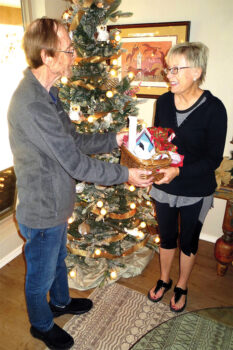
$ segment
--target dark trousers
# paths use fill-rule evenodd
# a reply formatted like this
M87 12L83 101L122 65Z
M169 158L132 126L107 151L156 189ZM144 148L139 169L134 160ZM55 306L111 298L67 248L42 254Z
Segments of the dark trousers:
M166 203L161 203L155 200L156 208L156 216L159 228L161 242L160 246L165 249L173 249L177 247L177 240L179 234L180 242L180 249L185 255L196 254L198 248L198 244L200 233L202 228L202 224L199 219L199 215L203 204L202 198L200 201L192 205L180 207L171 207Z

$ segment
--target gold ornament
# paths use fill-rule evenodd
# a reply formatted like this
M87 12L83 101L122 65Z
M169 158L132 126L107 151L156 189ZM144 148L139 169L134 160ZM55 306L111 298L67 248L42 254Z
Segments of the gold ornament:
M70 9L66 10L63 14L62 17L64 20L68 20L71 16L72 15L72 11Z
M90 233L90 225L85 222L81 223L78 227L78 231L81 235L85 235L89 233Z
M233 160L230 160L229 157L224 157L219 167L219 168L216 169L215 173L217 185L217 190L221 185L225 185L225 186L229 184L231 180L231 171L233 168Z
M116 88L119 84L119 79L115 77L116 78L110 78L104 82L104 84L99 88L102 90L108 90Z

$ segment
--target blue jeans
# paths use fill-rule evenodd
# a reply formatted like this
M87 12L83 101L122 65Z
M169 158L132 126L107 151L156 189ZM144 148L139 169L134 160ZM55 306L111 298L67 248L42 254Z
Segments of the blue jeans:
M26 240L25 249L24 249L27 267L25 288L27 307L31 325L41 331L47 331L52 328L54 324L53 319L53 315L47 301L47 293L49 292L50 296L50 300L53 305L64 306L68 304L71 300L69 294L67 273L67 269L64 261L67 254L66 246L67 234L67 223L55 227L43 229L33 229L19 223L20 232Z

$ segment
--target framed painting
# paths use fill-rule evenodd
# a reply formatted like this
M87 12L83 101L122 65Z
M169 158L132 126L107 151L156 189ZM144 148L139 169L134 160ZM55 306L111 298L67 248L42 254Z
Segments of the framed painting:
M132 71L134 78L131 84L133 86L137 86L138 88L137 96L141 98L155 98L168 91L168 86L163 71L165 64L165 58L168 51L175 44L184 42L189 40L190 21L184 22L152 23L141 24L117 25L108 26L108 30L118 29L120 33L123 52L118 59L119 73L119 78L121 79Z

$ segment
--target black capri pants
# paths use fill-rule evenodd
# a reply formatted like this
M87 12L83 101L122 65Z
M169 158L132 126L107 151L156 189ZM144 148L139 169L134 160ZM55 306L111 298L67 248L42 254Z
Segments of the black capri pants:
M202 223L199 219L199 215L201 211L203 203L203 199L202 199L195 204L181 207L171 207L166 203L161 203L155 200L156 210L156 215L160 236L160 246L165 249L173 249L177 247L177 242L178 236L180 233L180 250L186 255L190 257L191 253L195 255L198 249L198 243L200 234L202 227Z

